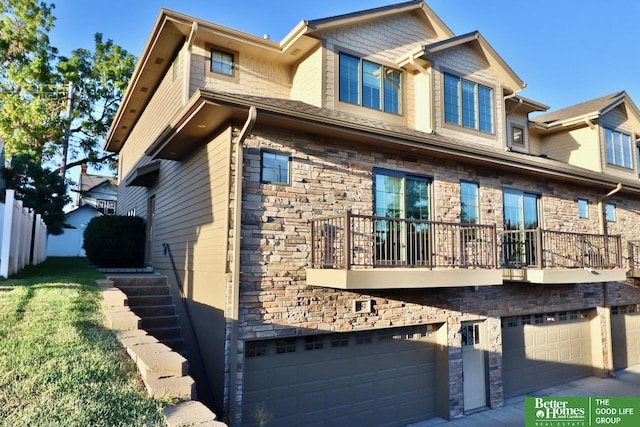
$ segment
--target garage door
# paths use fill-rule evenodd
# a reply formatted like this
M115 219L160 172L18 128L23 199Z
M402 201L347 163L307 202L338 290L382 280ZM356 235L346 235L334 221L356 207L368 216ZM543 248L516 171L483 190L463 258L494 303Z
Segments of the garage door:
M506 398L520 395L543 388L559 384L567 381L592 375L590 325L591 311L569 311L502 318L503 346L503 378L504 394Z
M261 341L245 342L245 375L243 397L243 425L257 425L257 413L266 412L269 426L396 426L434 417L436 405L436 325L355 333L334 334Z
M627 306L612 307L611 315L613 355L614 369L620 369L640 363L640 313L637 305L629 305Z

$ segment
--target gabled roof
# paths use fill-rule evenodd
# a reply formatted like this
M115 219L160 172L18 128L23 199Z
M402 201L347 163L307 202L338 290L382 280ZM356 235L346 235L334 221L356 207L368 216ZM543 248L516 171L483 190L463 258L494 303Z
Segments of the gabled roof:
M554 176L574 182L596 186L605 189L622 182L627 191L640 194L640 186L636 180L615 178L552 159L519 153L480 144L469 144L458 139L424 132L415 129L341 111L318 107L300 101L251 95L225 93L201 89L196 92L187 106L175 116L167 131L160 136L144 153L154 159L179 160L193 152L193 148L210 140L212 133L203 134L198 126L205 117L215 130L226 123L246 121L251 107L257 108L257 123L348 140L355 144L379 145L409 152L425 150L435 156L463 158L493 167L515 169L534 174L540 173L546 176Z
M80 191L84 194L88 192L105 183L105 182L113 186L117 186L117 180L112 176L107 176L87 174L83 174L81 178L81 186Z
M524 89L526 85L516 74L512 69L478 31L475 31L470 33L450 38L423 46L421 57L428 60L431 55L463 45L467 45L478 48L491 68L499 75L504 86L513 92Z
M531 118L531 121L540 129L550 129L571 126L582 123L586 125L588 121L595 120L616 108L622 106L626 108L630 119L632 119L640 126L640 112L636 106L625 91L620 91L598 98L544 114Z
M171 65L172 57L185 42L192 44L196 41L212 41L216 44L241 46L248 51L265 56L269 61L291 64L296 62L308 52L319 45L320 41L314 34L318 32L366 22L395 14L416 12L423 14L438 39L452 38L454 34L422 0L413 0L407 2L321 19L302 21L295 27L279 42L260 37L170 10L161 9L150 35L137 63L126 92L112 123L104 145L104 150L116 152L120 150L166 72Z
M311 33L318 31L324 31L342 27L355 25L372 20L407 12L416 11L421 11L429 22L438 39L449 38L454 36L454 32L429 8L423 0L414 0L407 2L371 9L326 18L307 21L305 23Z

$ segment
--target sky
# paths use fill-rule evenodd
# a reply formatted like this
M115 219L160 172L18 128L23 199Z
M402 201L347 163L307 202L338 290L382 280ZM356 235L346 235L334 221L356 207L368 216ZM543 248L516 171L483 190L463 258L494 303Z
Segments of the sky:
M478 30L505 61L528 86L520 95L550 106L552 111L625 89L636 104L640 106L640 36L636 28L640 2L625 0L544 0L529 1L479 0L431 0L426 2L456 35ZM65 55L77 48L93 48L93 34L100 32L138 57L141 53L161 8L167 8L259 36L269 34L272 40L279 41L302 20L312 20L397 3L402 0L331 0L315 1L293 0L245 0L240 2L211 0L47 0L55 5L56 26L50 35L52 43Z

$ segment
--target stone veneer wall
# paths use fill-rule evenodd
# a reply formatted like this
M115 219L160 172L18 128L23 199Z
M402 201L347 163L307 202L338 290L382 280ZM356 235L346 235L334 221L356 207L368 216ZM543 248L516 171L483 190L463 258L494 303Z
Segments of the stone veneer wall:
M373 148L285 131L278 132L257 126L245 143L245 169L243 195L240 302L238 362L242 373L244 340L276 338L285 336L361 330L443 322L448 325L450 396L450 412L453 416L463 413L462 362L460 322L486 318L488 332L490 403L492 407L503 405L501 317L507 316L603 307L603 284L550 285L504 284L476 289L472 287L386 290L355 292L306 286L305 271L310 261L310 219L339 214L351 209L354 213L371 214L373 203L373 167L395 170L433 177L432 201L435 220L458 221L460 213L459 180L468 180L480 183L481 223L496 223L501 228L503 186L541 193L541 224L544 228L598 233L598 218L594 213L588 220L577 220L577 197L597 198L599 192L574 185L548 181L529 175L517 175L424 156L377 151ZM260 152L261 148L291 155L290 185L260 184ZM621 283L610 284L611 301L620 304L640 303L640 291ZM373 300L373 313L352 313L352 303L355 298ZM626 230L627 235L640 236L640 223ZM241 390L242 374L238 375L236 386Z

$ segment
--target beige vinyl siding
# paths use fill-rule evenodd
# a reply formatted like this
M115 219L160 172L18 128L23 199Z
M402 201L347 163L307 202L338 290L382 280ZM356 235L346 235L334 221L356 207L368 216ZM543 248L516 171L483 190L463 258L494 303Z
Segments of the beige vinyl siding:
M544 137L542 145L544 153L554 160L558 160L572 165L598 172L601 171L600 153L597 128L592 129L586 126L566 132L561 132Z
M207 362L211 383L220 386L213 391L218 407L222 406L224 367L226 270L228 240L230 171L231 128L227 128L210 142L195 151L192 156L180 163L168 161L162 170L156 193L156 206L153 257L154 270L169 277L170 283L175 281L169 257L163 254L162 243L170 245L177 271L183 283L183 290L188 300L195 331L199 338L202 356ZM189 330L187 324L182 325L188 336ZM181 321L187 321L183 315Z
M201 82L197 85L210 90L231 93L238 93L279 98L289 98L291 86L290 68L271 60L250 55L241 51L236 53L234 73L238 75L232 79L223 76L219 78L213 73L209 73L210 61L210 48L201 43L197 43L193 48L191 67L193 82Z
M128 138L125 142L120 152L119 163L121 182L125 182L129 175L138 167L148 163L151 159L145 159L144 151L150 146L175 115L183 106L183 74L181 66L178 78L173 79L171 62L167 71L158 88L153 95Z
M291 90L291 99L305 102L318 107L322 107L322 82L327 79L324 74L322 61L323 55L323 49L320 47L305 57L300 63L293 67L293 82Z

